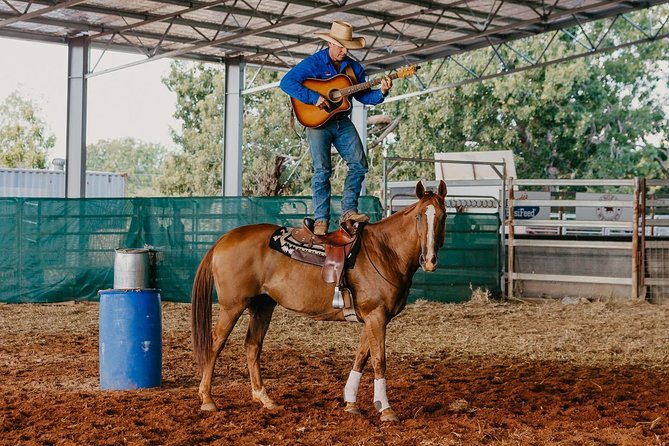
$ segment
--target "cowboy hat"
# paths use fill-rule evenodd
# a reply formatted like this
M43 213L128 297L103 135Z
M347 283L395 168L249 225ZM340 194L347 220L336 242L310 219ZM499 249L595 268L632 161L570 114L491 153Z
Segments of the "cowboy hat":
M336 45L349 49L359 49L365 47L365 41L364 37L360 37L352 38L352 25L343 21L334 21L331 26L330 33L320 32L314 34L318 37Z

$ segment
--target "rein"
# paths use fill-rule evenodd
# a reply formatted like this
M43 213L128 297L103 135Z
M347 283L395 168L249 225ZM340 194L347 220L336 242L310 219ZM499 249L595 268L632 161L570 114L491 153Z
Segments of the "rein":
M373 267L377 274L389 284L397 289L401 288L400 287L392 282L383 275L379 270L372 260L368 252L364 243L364 240L361 239L361 243L366 255L366 256L370 263Z

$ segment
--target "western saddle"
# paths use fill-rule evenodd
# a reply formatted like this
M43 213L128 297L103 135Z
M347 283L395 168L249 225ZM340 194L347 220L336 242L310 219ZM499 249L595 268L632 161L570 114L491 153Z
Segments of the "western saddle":
M347 260L356 248L359 237L359 230L353 221L345 221L340 224L340 228L323 236L313 234L314 220L309 218L305 218L301 227L291 229L291 234L295 240L308 246L319 245L324 246L326 257L316 256L306 256L304 252L295 251L292 257L305 262L322 266L321 275L325 283L335 283L335 288L332 306L338 309L345 309L345 315L348 321L346 309L351 309L356 320L351 291L346 287L345 278L345 271L347 264Z

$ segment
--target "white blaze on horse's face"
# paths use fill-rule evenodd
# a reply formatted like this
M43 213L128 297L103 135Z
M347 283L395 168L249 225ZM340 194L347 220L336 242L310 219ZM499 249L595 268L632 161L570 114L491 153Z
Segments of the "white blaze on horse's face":
M436 210L434 205L431 204L426 207L425 213L427 225L427 233L425 246L423 247L420 259L420 264L423 270L427 272L431 272L436 270L436 266L437 258L435 246L435 220Z

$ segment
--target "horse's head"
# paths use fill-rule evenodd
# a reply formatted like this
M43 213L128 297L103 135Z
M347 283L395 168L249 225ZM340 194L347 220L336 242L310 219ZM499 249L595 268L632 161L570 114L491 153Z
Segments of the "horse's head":
M415 208L416 227L421 247L421 253L419 258L419 262L422 269L427 272L432 272L436 270L438 258L438 252L443 245L445 237L445 223L446 217L445 198L447 194L447 187L444 181L440 180L436 194L430 191L426 191L421 181L416 184L416 195L419 200Z

